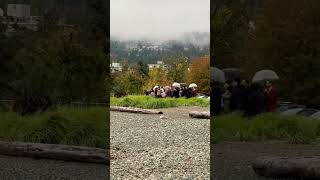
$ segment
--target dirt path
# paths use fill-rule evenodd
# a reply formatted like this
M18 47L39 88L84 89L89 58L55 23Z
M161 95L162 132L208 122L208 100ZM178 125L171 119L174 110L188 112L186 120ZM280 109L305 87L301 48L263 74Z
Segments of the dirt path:
M210 120L202 119L191 119L188 115L189 111L194 110L209 111L209 108L187 107L179 108L162 109L164 115L169 119L161 119L159 115L151 115L111 112L111 122L110 126L111 132L111 179L194 179L209 179L210 161L210 131Z
M0 180L107 180L108 170L108 166L99 164L80 163L74 162L57 161L53 160L41 159L35 159L19 157L4 156L0 155Z
M253 171L251 167L251 162L257 158L257 157L266 156L306 156L320 155L320 145L296 145L290 144L283 142L275 142L257 143L235 142L231 142L227 143L224 143L213 145L211 161L213 168L211 172L211 177L215 180L230 180L235 179L244 180L257 179L265 180L265 178L257 177Z

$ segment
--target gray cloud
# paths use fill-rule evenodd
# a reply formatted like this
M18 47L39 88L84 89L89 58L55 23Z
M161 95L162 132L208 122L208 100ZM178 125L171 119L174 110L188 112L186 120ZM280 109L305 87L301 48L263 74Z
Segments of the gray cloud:
M184 33L193 32L210 32L210 0L111 0L110 4L111 6L111 36L118 37L122 39L136 39L140 38L161 39L172 39Z

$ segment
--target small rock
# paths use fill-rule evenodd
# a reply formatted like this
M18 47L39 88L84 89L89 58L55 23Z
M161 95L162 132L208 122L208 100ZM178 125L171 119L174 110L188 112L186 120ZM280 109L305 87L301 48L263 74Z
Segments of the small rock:
M161 114L160 119L167 119L169 118L163 115L162 116Z

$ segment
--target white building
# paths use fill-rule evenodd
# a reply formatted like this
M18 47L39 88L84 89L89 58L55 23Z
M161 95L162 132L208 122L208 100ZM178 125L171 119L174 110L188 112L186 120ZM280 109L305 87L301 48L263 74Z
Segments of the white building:
M122 71L122 67L120 63L111 63L110 66L111 72Z
M162 62L164 61L157 61L157 64L148 64L148 66L149 70L150 70L156 67L157 68L158 68L165 63Z

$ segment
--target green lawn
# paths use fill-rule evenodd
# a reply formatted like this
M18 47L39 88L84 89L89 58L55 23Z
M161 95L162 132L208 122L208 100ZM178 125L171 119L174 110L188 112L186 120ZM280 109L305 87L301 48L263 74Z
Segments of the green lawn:
M5 111L0 112L0 140L5 141L21 141L25 142L48 143L58 144L81 145L93 147L106 148L109 135L109 129L108 112L105 107L71 107L64 106L56 108L56 110L44 113L31 115L22 117L13 112L9 111L5 112Z
M297 116L284 116L276 113L270 114L262 114L255 117L249 118L245 118L237 113L228 114L219 116L212 119L211 132L211 143L218 143L224 141L256 141L279 140L284 140L294 144L304 144L315 143L319 140L320 134L320 120Z
M149 109L168 108L172 107L189 106L194 106L209 107L210 103L209 99L193 98L185 99L187 98L156 98L148 96L138 96L130 95L130 96L119 98L111 97L111 106L117 106L132 107L145 108Z

